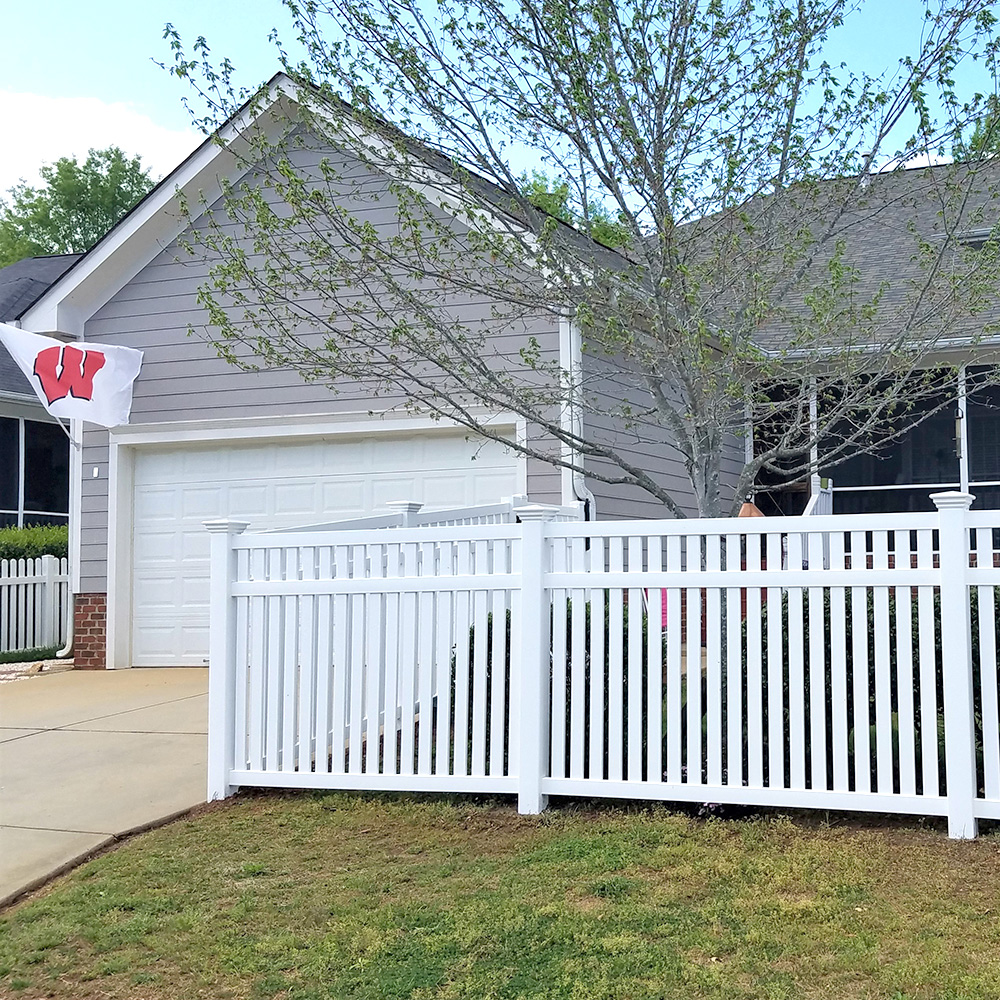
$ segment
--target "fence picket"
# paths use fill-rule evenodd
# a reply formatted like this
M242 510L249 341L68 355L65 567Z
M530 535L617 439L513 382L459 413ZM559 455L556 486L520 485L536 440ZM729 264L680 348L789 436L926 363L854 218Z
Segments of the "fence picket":
M667 591L667 690L666 709L667 719L666 728L667 760L666 764L667 782L674 785L680 785L682 781L682 730L683 708L682 627L682 590L670 587ZM681 540L679 536L669 536L666 540L666 570L679 573L682 567L681 558Z
M825 627L825 593L822 587L810 587L807 592L809 603L809 664L808 673L809 695L810 759L810 787L814 790L827 788L827 723ZM808 536L807 553L809 568L820 578L825 556L823 534L811 532Z
M349 729L350 639L350 606L351 596L342 592L336 592L333 601L332 730L332 746L331 769L334 774L343 774L347 772L348 733ZM349 548L344 545L337 545L334 550L336 580L342 587L349 577ZM412 735L412 701L410 706L410 731ZM411 751L410 773L412 773L412 755Z
M570 730L570 777L580 779L584 778L584 769L586 738L585 726L586 712L586 591L580 587L571 591L571 638L570 661L571 665L570 688L571 697ZM585 567L584 538L572 539L570 550L570 568L574 571L583 571Z
M332 644L333 599L327 595L316 595L316 652L317 658L316 671L315 732L314 767L317 772L328 772L331 747L331 716L332 683L334 667ZM318 551L317 573L320 580L333 581L332 552L330 546L321 546Z
M747 654L746 680L747 694L746 729L748 780L749 788L764 788L763 749L764 744L763 727L762 593L759 587L746 588L746 612ZM761 534L748 535L745 540L746 548L746 567L748 571L759 571L762 565Z
M506 748L508 683L507 678L508 650L507 635L508 607L506 591L498 588L492 592L492 630L490 652L492 691L490 709L489 770L491 777L504 775L504 761ZM504 541L493 542L493 572L505 576L511 572L508 562L509 548Z
M998 701L997 641L997 612L994 586L975 587L977 599L979 651L978 666L980 680L984 781L984 792L987 799L1000 800L1000 707ZM974 530L976 541L975 551L977 567L993 567L993 529L980 527Z
M435 749L435 774L453 774L452 716L451 696L453 679L452 654L456 640L452 633L454 617L453 603L454 595L450 593L438 593L437 598L436 648L436 687L437 693ZM445 542L440 546L441 574L451 576L454 571L454 543Z
M726 760L727 784L740 786L743 780L744 766L743 742L743 632L741 590L735 587L727 587L726 592L726 666L728 742ZM729 533L726 537L726 569L735 576L741 570L741 536Z
M281 603L283 642L280 682L283 702L282 723L280 728L281 754L281 771L296 771L296 750L298 742L298 730L296 714L298 699L298 631L294 624L299 618L300 602L305 599L296 595L278 599ZM301 549L285 550L284 556L285 562L284 570L285 579L298 579Z
M418 681L419 723L417 742L418 774L431 774L433 764L434 672L434 652L435 592L426 590L420 596L418 625L419 633ZM433 544L423 543L419 550L421 577L433 577L435 553ZM458 644L466 650L466 677L468 678L469 627L457 637ZM465 761L466 746L463 742L461 748L463 757ZM469 773L465 762L463 773ZM468 600L472 594L466 594Z
M475 636L473 654L473 678L472 687L473 703L471 752L472 756L471 775L482 776L486 774L486 723L488 704L488 689L487 685L488 595L486 589L476 589L474 599ZM488 578L488 553L486 541L477 541L475 547L475 568L477 575Z
M568 591L558 586L551 590L552 623L551 630L552 663L551 672L551 708L550 731L551 775L561 777L567 776L566 758L567 746L567 718L569 707L567 699L567 671L568 667L567 636ZM567 572L567 542L561 539L552 543L552 571L558 576Z
M383 693L385 668L384 647L386 636L384 610L385 594L373 593L366 596L365 630L367 639L365 658L364 714L365 724L364 744L365 748L364 768L367 774L380 773L381 745L380 721L383 714ZM383 545L371 545L366 548L368 578L374 580L383 579L385 574Z
M708 784L722 785L723 730L722 639L721 589L708 588L705 599L706 637L706 658L705 675L706 679L705 732ZM707 571L718 572L722 567L722 536L712 534L705 537L705 559Z
M609 780L620 780L624 777L623 768L624 711L624 648L623 644L624 616L623 589L619 586L612 586L608 595L608 740L607 751ZM620 535L609 538L609 573L622 573L624 569L623 539Z
M766 627L767 647L767 732L768 746L767 769L767 783L769 787L785 787L784 760L785 739L784 734L784 707L783 592L780 587L767 587L766 594L767 623ZM782 537L776 533L769 533L766 537L766 556L768 568L772 569L782 567Z
M873 589L873 625L875 685L875 728L876 788L879 793L891 793L893 788L893 751L891 706L889 587L876 585ZM887 570L889 563L888 530L872 531L872 565L875 570Z
M848 661L847 638L847 587L830 587L829 592L830 620L830 649L829 668L831 675L831 698L830 709L832 720L831 743L833 790L845 792L849 790L849 774L850 756L848 726ZM831 532L830 536L829 555L831 569L842 570L846 568L846 556L843 532Z
M895 587L893 591L895 602L897 721L896 725L898 754L899 791L903 794L916 795L916 760L914 700L915 678L913 656L912 593L910 587ZM911 563L910 532L894 532L896 565L909 567Z
M703 769L704 765L702 720L702 629L704 609L701 589L689 586L686 592L686 634L685 638L686 714L687 739L686 744L686 782L692 784L704 784ZM702 536L687 534L685 538L686 548L685 572L689 583L701 574L703 566Z
M644 638L643 634L644 596L640 587L629 587L627 593L628 623L627 656L628 695L627 702L627 779L634 781L641 780L643 764L643 732L644 728L643 709L644 684L643 671ZM627 544L628 566L630 572L641 578L642 570L642 537L630 534Z
M805 665L806 661L803 589L799 587L788 588L787 596L788 616L788 660L789 720L788 724L790 753L789 760L789 787L798 790L806 790L806 756ZM806 554L803 549L803 536L800 531L788 534L787 562L790 569L804 566Z
M647 707L646 711L647 745L646 777L648 781L661 781L663 776L662 714L663 704L663 640L664 632L663 609L663 591L651 588L648 592L647 653ZM646 540L649 573L656 573L662 571L662 539L657 536L648 536Z
M605 778L606 728L608 721L605 709L608 686L607 671L605 618L606 612L605 598L606 592L602 585L589 590L590 610L590 731L588 763L588 778L598 780ZM592 540L590 552L590 571L595 574L603 574L606 570L604 538Z
M465 775L469 774L467 752L469 736L470 690L470 668L469 632L471 625L471 592L459 591L454 594L455 609L455 679L454 712L454 774ZM468 577L471 573L471 544L462 540L457 547L457 572L460 577Z
M940 794L939 782L940 766L937 735L939 727L939 719L936 678L937 670L937 658L935 638L935 607L933 587L921 586L918 590L918 630L920 701L922 794ZM917 531L917 563L919 568L932 568L934 560L933 543L933 532L927 529Z

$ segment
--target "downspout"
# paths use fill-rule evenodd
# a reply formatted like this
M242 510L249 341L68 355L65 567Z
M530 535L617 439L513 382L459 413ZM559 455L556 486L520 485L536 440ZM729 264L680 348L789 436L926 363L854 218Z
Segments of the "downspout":
M582 367L582 339L577 323L567 318L562 318L560 322L563 329L563 338L571 384L576 387ZM571 485L574 498L584 504L584 520L596 520L596 498L587 486L584 473L580 470L573 469L571 473ZM583 418L581 408L576 400L575 395L569 400L568 415L571 432L577 437L581 436L583 429Z

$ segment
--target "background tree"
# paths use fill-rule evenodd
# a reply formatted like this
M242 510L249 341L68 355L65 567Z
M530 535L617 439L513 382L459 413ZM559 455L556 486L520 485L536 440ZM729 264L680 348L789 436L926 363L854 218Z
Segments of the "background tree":
M984 0L928 3L918 46L884 79L825 61L827 37L864 8L843 0L521 0L441 0L431 8L415 0L288 0L308 61L284 67L295 83L295 115L280 139L251 138L252 181L227 190L225 218L198 231L192 251L213 259L212 281L202 290L213 341L235 364L289 366L311 381L360 383L374 395L404 393L414 409L455 420L486 438L498 435L484 414L511 410L539 431L516 448L604 482L640 486L675 514L732 512L761 474L786 483L893 440L929 411L920 399L940 399L940 374L926 375L927 363L959 331L974 346L995 295L997 246L964 253L962 232L996 222L989 208L996 179L988 161L918 173L872 174L878 164L949 150L983 110L984 98L958 99L952 82L958 62L995 57L995 18ZM911 226L911 250L895 274L872 277L853 237L890 205L907 207L930 222ZM177 75L193 80L209 106L205 128L230 115L245 96L233 92L231 64L213 67L203 38L190 58L168 25ZM540 316L577 324L583 333L584 357L567 370L528 334ZM676 456L689 479L694 502L656 478L621 440ZM391 231L370 225L368 210L393 203L398 221ZM522 331L522 349L513 357L498 349L496 333ZM490 311L471 320L456 304L487 298ZM742 438L748 425L764 430L748 458ZM303 146L347 151L349 156L300 155ZM596 221L613 226L614 239L602 239ZM524 164L558 178L554 188Z
M0 267L28 257L45 254L86 252L152 188L154 182L138 156L129 158L116 146L101 150L91 149L83 164L74 157L64 157L39 169L43 184L36 188L23 182L10 189L7 200L0 200Z

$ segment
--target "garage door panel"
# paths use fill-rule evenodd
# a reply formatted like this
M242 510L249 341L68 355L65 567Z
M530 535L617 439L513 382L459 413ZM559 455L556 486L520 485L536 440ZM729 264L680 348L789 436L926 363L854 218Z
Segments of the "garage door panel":
M516 492L516 487L510 484L510 473L484 472L473 479L466 504L483 504L494 503L502 496L509 496Z
M136 491L135 504L136 515L144 520L157 519L172 523L176 516L177 496L175 488L171 488L155 489L146 488Z
M210 538L201 521L222 517L249 521L253 531L383 512L386 501L404 499L420 501L429 508L494 502L517 491L516 457L494 441L481 448L457 434L434 432L397 439L371 437L342 440L287 441L200 447L138 450L134 463L133 536L132 661L137 665L202 665L207 657Z
M244 512L243 517L265 517L268 513L268 492L264 486L230 486L228 495L230 502Z
M276 484L274 488L274 508L273 513L278 517L294 515L310 516L317 506L317 496L318 490L316 482L299 482L293 483Z
M164 563L173 564L176 559L179 536L177 530L161 531L148 530L136 534L133 548L135 565L140 568L150 564L160 564Z
M371 484L371 507L380 508L390 501L401 500L407 500L416 495L418 491L417 476L408 477L374 478Z
M321 503L324 509L335 513L340 512L346 517L359 515L366 509L365 496L365 483L361 481L347 481L328 482L321 484L322 494Z
M199 524L201 532L196 529L191 529L178 533L180 555L184 563L200 562L207 565L210 557L210 539L203 526Z

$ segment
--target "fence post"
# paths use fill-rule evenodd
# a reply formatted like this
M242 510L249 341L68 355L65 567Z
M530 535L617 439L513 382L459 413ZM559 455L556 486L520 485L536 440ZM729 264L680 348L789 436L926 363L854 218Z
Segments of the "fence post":
M207 801L228 797L233 790L229 782L235 756L235 611L231 592L236 569L233 553L233 538L248 528L248 522L222 519L202 522L211 535L209 687L208 754Z
M43 580L42 589L42 630L41 645L47 647L55 644L58 637L55 625L58 605L58 598L56 580L58 568L58 559L49 553L41 557L41 567Z
M954 839L974 838L977 834L975 803L977 791L972 664L970 599L968 582L969 536L965 515L975 498L970 494L952 491L930 495L939 512L940 599L943 684L944 690L945 744L949 836Z
M538 814L546 808L547 798L541 791L541 782L548 772L549 743L550 655L550 601L544 585L544 575L550 560L545 523L552 521L556 512L555 508L543 505L529 505L515 510L522 526L520 644L517 663L520 674L519 725L512 737L519 739L518 810L520 814Z
M412 527L415 523L414 519L416 514L422 509L423 503L414 501L401 500L387 501L385 505L400 515L400 523L399 527L404 528Z

